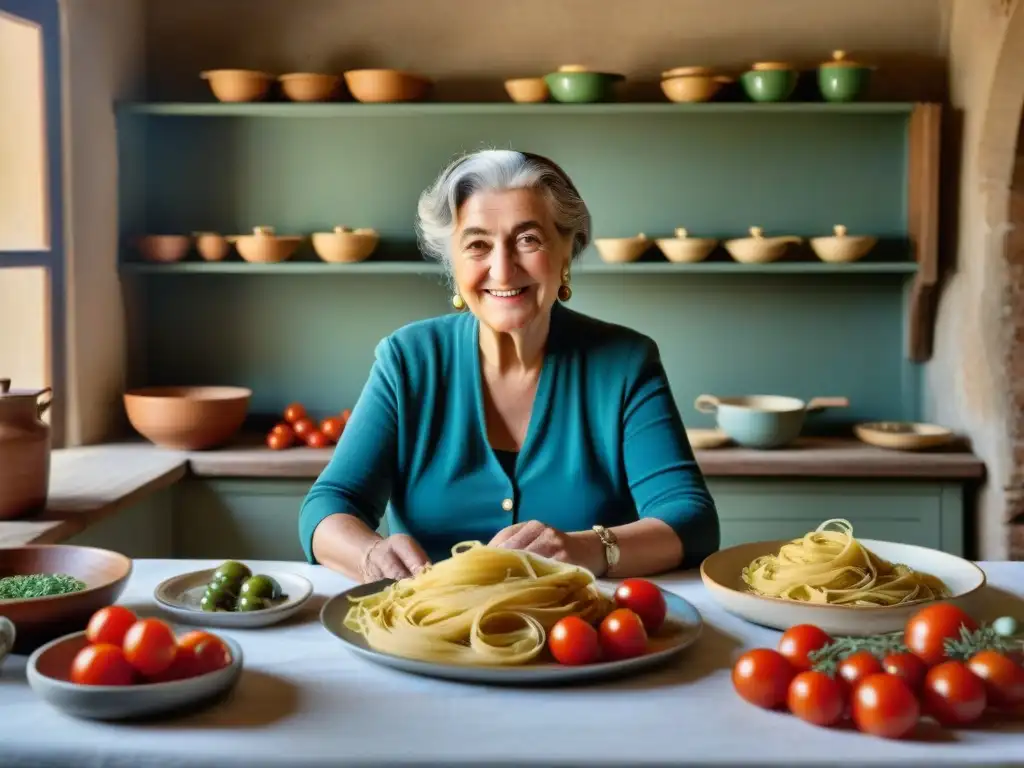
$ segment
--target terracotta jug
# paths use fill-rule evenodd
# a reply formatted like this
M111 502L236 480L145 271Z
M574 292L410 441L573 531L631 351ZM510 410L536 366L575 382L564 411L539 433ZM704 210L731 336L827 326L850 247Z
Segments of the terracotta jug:
M44 509L47 503L50 468L51 430L40 418L51 405L53 391L49 388L37 390L10 390L10 379L0 379L0 520L18 518Z

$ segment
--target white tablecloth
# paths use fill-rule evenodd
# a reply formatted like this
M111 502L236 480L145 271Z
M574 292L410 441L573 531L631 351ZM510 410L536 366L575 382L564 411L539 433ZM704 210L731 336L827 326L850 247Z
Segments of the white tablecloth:
M779 634L725 614L707 596L695 572L657 580L697 605L707 623L702 638L670 667L629 680L565 689L506 689L432 680L383 668L352 655L318 623L318 612L325 599L350 585L347 580L320 567L297 563L252 563L257 571L288 569L308 576L317 590L306 610L283 626L243 631L215 630L235 637L245 649L245 669L233 696L204 712L173 721L142 725L110 724L71 719L35 697L24 678L25 657L10 656L0 667L0 766L44 765L103 766L144 766L381 765L670 765L703 763L760 764L1024 764L1024 723L953 732L932 731L919 741L885 741L848 730L815 728L785 714L760 710L741 701L730 686L730 663L742 648L775 645ZM150 597L156 584L167 576L216 564L207 561L139 560L121 602L145 613L157 614ZM1024 597L1024 563L983 563L991 585Z

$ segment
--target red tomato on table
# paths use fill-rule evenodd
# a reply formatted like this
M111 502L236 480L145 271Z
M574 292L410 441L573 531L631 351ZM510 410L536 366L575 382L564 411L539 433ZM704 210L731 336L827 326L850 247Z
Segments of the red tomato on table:
M614 595L616 604L619 608L629 609L639 616L648 634L653 634L660 628L664 621L667 611L666 601L662 592L654 583L643 579L631 578L621 582L617 588Z
M73 659L70 674L71 682L81 685L114 686L132 685L136 672L126 659L122 650L119 646L109 643L97 643L88 645L79 651Z
M744 653L736 662L732 671L732 682L737 693L747 702L766 709L772 709L786 703L789 687L797 672L790 662L776 650L764 648L757 648Z
M136 621L137 617L131 610L119 605L112 605L100 609L93 614L86 627L86 636L89 642L94 644L103 643L121 646L127 631Z
M137 621L127 632L124 639L123 647L125 658L139 672L147 676L157 675L167 669L173 663L178 647L174 633L168 625L157 619L150 618Z
M929 666L935 666L946 659L944 644L947 639L959 639L962 625L972 632L977 629L977 625L971 616L953 604L939 603L925 607L913 615L907 622L904 632L904 643L911 652L918 656Z
M600 645L606 657L613 660L621 660L641 655L646 652L647 642L647 634L642 621L638 615L629 609L619 608L610 612L601 623L599 630Z
M557 622L549 632L548 645L553 656L560 663L566 665L580 665L592 663L598 660L600 653L599 635L595 628L577 616L566 616Z
M787 689L787 702L789 710L800 719L818 726L831 726L841 719L845 711L847 687L842 681L823 672L813 671L803 671L795 676Z
M871 675L862 680L853 692L851 712L856 727L862 732L879 737L895 739L901 738L911 732L919 721L920 713L920 704L914 693L902 678L882 672Z
M885 672L882 664L874 655L867 651L858 651L845 658L839 663L837 673L852 689L862 680L871 675Z
M966 725L978 719L983 713L988 703L984 682L960 661L951 660L942 663L930 669L925 678L922 697L925 712L943 725L948 726Z
M783 656L798 670L810 670L813 665L808 655L830 643L832 639L826 632L815 626L808 624L794 625L784 632L779 642L777 650Z

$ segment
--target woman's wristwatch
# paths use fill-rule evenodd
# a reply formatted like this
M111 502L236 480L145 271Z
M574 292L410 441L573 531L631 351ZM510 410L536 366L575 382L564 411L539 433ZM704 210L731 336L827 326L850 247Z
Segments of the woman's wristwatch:
M617 538L612 531L600 525L595 525L591 528L598 536L604 546L606 564L605 575L609 575L619 561L620 555L620 550Z

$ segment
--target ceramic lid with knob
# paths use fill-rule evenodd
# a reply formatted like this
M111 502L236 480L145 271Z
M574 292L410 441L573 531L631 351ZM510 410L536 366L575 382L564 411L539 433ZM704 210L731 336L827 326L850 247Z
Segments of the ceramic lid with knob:
M828 61L822 62L821 67L826 68L847 68L874 69L874 67L863 63L848 59L846 51L842 50L835 50L832 54L832 59Z
M750 68L755 71L766 71L789 70L793 70L794 66L790 63L778 62L756 62Z

